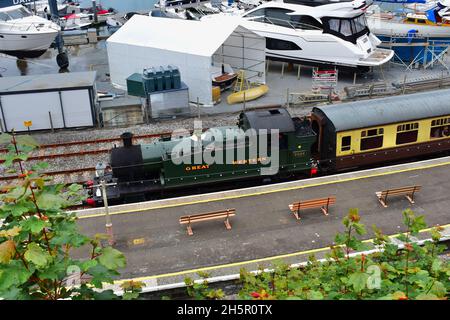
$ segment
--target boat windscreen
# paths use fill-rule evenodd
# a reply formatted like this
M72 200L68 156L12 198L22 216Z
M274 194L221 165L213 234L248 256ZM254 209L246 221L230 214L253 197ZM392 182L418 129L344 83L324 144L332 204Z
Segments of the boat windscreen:
M19 19L31 16L32 15L30 11L28 11L25 7L21 7L13 10L8 11L0 12L0 20L6 21L9 20Z
M364 13L358 16L353 18L327 17L323 17L322 19L324 26L324 33L329 33L356 44L356 40L363 35L369 33L369 28L368 30L366 19Z

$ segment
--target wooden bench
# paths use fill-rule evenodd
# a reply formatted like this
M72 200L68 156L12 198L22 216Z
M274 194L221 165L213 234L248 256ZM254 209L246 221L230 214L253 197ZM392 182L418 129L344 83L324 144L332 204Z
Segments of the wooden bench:
M182 216L179 220L180 224L187 224L187 232L189 236L193 235L191 224L197 222L206 221L210 220L225 219L224 223L227 229L230 230L231 226L229 219L230 217L235 216L236 212L237 211L233 208L220 211L211 212L192 215Z
M330 197L317 199L305 200L297 202L294 203L289 205L289 207L292 213L293 213L297 220L301 220L299 214L301 209L320 208L321 208L322 211L324 215L328 215L328 210L330 205L334 205L336 203L336 199L335 195Z
M387 200L388 196L404 195L408 199L411 204L414 204L414 194L419 191L420 191L421 187L422 186L410 186L406 187L392 189L389 189L382 191L375 192L376 195L378 199L383 206L383 207L387 207Z

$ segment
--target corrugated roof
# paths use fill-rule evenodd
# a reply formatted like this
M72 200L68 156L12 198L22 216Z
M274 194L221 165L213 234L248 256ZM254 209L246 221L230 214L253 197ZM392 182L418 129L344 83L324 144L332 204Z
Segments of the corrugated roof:
M342 131L360 128L372 127L384 124L400 122L413 121L412 120L450 115L450 90L438 90L436 91L426 92L369 100L320 107L316 107L312 110L318 109L322 111L334 125L336 131Z
M289 132L295 132L295 127L293 121L290 115L286 109L279 108L279 109L262 110L254 111L248 111L244 113L251 127L256 130L265 129L269 130L274 129L278 129L280 133Z
M91 86L95 83L96 75L96 71L90 71L88 72L75 72L54 74L32 75L25 76L5 77L0 77L0 93L7 93L29 91L33 91L79 87L87 87Z

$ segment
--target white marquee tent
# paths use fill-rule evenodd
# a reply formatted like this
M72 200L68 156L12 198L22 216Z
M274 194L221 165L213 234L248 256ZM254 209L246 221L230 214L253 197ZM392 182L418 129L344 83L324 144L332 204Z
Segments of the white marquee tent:
M134 15L130 20L107 40L107 48L111 79L112 83L117 87L126 88L126 80L132 73L142 73L143 68L174 65L180 69L181 79L189 88L190 101L196 102L198 97L200 103L204 105L212 105L212 78L221 74L221 64L229 65L235 71L244 70L246 78L253 82L265 83L265 38L257 35L241 26L241 17L225 16L199 21L163 18Z

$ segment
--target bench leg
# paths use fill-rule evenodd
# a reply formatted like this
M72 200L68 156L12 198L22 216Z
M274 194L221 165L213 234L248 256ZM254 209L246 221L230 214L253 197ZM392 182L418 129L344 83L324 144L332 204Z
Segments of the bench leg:
M321 209L324 215L328 216L328 208L326 207L321 207Z
M224 221L224 225L225 224L227 230L231 230L231 225L228 218Z
M381 203L383 207L387 208L388 207L385 200L387 200L382 198L383 197L378 197L379 202Z
M299 220L300 220L299 211L298 209L298 211L294 211L293 213L296 219Z
M192 229L190 225L187 225L187 232L190 237L191 235L192 237L193 233Z
M406 195L406 197L412 205L413 204L415 203L413 196L414 195Z

